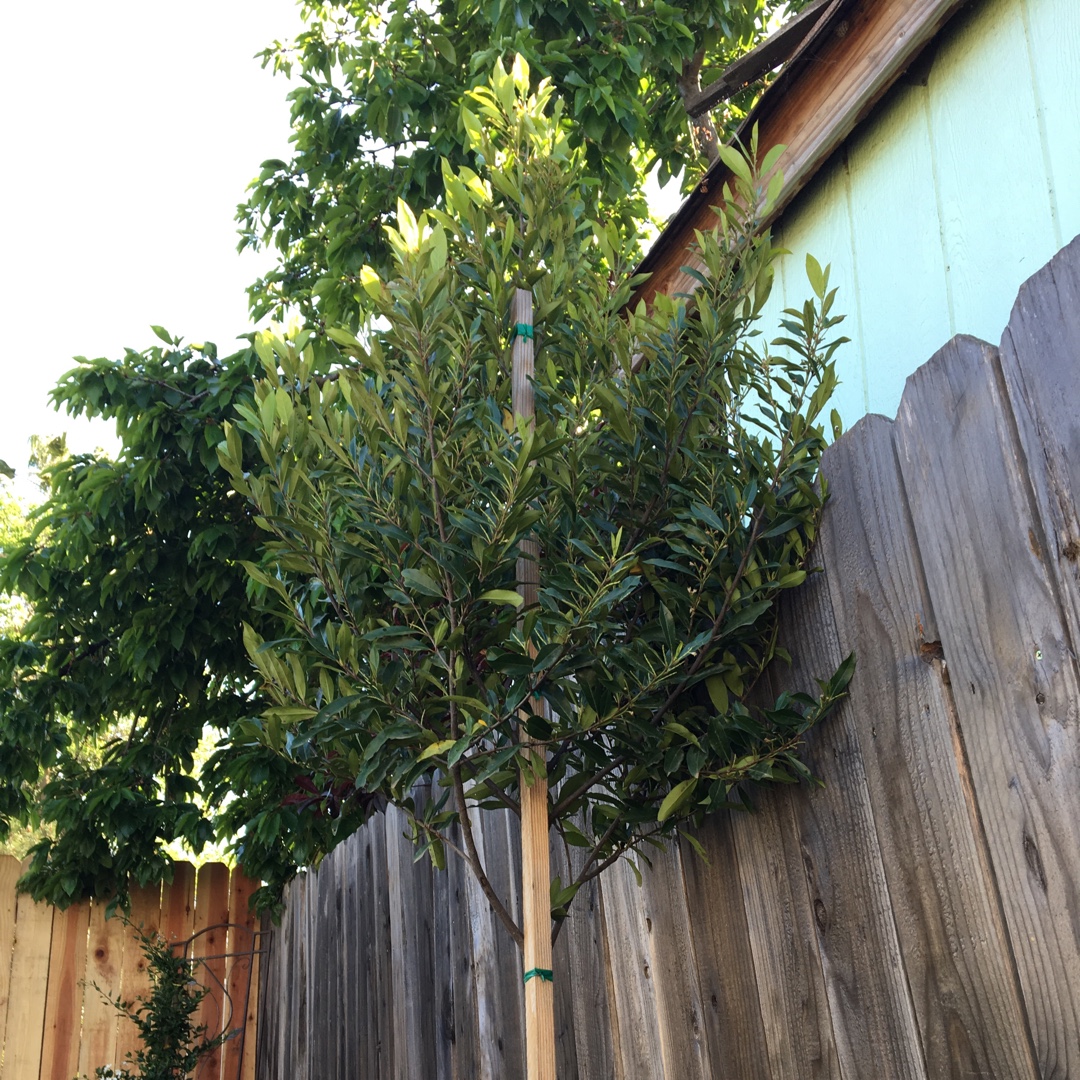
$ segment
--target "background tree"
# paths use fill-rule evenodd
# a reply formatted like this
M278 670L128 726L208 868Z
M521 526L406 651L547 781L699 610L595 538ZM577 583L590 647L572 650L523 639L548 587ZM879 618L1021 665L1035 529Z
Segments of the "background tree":
M54 392L58 406L116 421L124 448L116 461L91 454L52 463L46 504L36 512L30 537L0 554L0 590L29 597L33 613L23 632L0 639L0 832L19 821L41 820L46 831L26 882L36 897L57 902L124 889L128 875L145 882L170 872L163 845L179 837L196 850L210 837L236 838L246 872L269 882L267 899L298 865L309 864L354 829L379 800L315 763L271 752L250 720L264 710L237 632L244 618L262 638L277 639L278 616L259 610L266 587L249 582L239 564L261 559L263 538L218 466L214 448L237 405L250 401L258 359L250 348L221 359L212 346L186 346L159 329L164 344L115 360L81 361ZM774 4L754 1L718 7L585 5L473 8L469 5L309 5L308 28L295 47L268 50L268 61L299 74L293 105L297 150L292 162L267 165L244 214L244 243L267 242L280 252L279 267L252 291L257 312L296 302L314 330L357 322L364 260L385 268L393 261L381 225L399 190L421 205L442 198L442 153L461 177L470 137L457 109L462 91L486 78L495 49L513 42L553 79L553 93L563 102L565 146L587 169L574 194L581 211L601 222L599 245L574 246L598 266L633 230L642 171L652 153L673 171L690 152L688 131L666 79L705 47L716 61L743 46ZM310 342L313 375L329 377L345 360L328 338L318 333ZM206 735L220 743L205 767L194 767L195 748ZM256 475L263 467L252 443L241 436L241 461ZM652 129L669 133L649 151Z
M649 214L642 185L655 165L661 183L681 174L687 191L709 160L702 145L696 145L684 106L685 97L759 39L773 16L805 6L805 0L520 0L484 4L461 0L419 4L404 0L350 0L346 3L308 3L308 27L293 43L276 43L264 53L264 62L298 79L291 97L294 154L288 161L268 160L239 214L243 247L272 246L279 254L278 264L250 289L255 316L296 305L309 320L355 326L364 295L357 276L365 263L389 272L391 255L384 232L399 197L411 205L434 206L442 195L441 160L455 167L471 162L470 139L461 122L460 104L469 89L485 83L495 59L519 53L538 78L547 77L573 123L568 138L582 156L590 183L583 196L590 215L615 222L623 240L633 244ZM741 116L753 90L718 115L722 134Z
M549 83L530 96L529 70L519 57L512 77L497 64L490 88L472 90L464 125L475 141L477 169L444 167L445 207L416 217L403 202L389 237L398 273L386 283L368 267L360 273L381 317L362 343L344 331L329 330L350 360L321 378L306 333L294 341L263 335L255 342L266 372L238 425L228 425L222 460L272 538L249 573L273 597L287 630L268 643L250 626L244 636L272 703L248 730L276 752L318 774L320 787L346 784L404 807L419 843L441 865L448 845L465 858L513 938L522 939L508 904L494 892L471 837L470 806L519 808L519 776L541 770L549 779L551 825L564 844L586 849L575 880L552 883L556 929L579 886L625 854L732 800L732 789L746 779L791 781L809 774L797 755L803 734L842 694L851 662L822 684L820 700L786 695L766 709L752 706L748 695L775 654L775 600L803 581L824 495L813 487L825 439L819 420L835 381L833 294L816 263L807 264L818 303L788 314L787 355L760 349L755 323L769 290L774 251L749 212L763 197L744 158L731 157L740 183L718 217L718 235L700 238L705 265L692 315L685 301L660 302L655 314L623 312L631 287L613 229L585 221L584 154L572 145ZM511 294L528 284L536 295L536 425L532 432L511 417ZM541 554L538 603L521 611L515 578L525 539L536 536ZM256 439L266 468L246 470L240 432ZM539 767L520 739L522 729L545 750ZM586 248L600 249L611 273L597 272ZM413 788L425 778L435 794L418 804Z
M53 397L71 411L115 419L124 445L118 460L87 454L56 460L45 469L49 498L32 516L28 535L5 550L0 565L0 589L26 597L31 613L19 632L0 641L0 823L38 819L45 829L24 882L36 898L63 904L87 895L124 894L129 876L143 884L168 876L171 864L163 845L180 838L196 853L210 838L242 835L244 867L276 886L326 848L330 821L304 809L321 800L286 761L240 738L224 744L194 776L194 755L202 738L227 739L237 723L260 708L238 629L244 618L266 631L270 624L254 611L238 560L258 557L258 532L216 460L223 422L237 400L249 399L257 360L250 349L220 361L212 348L184 347L161 331L168 344L112 361L85 362L63 378Z

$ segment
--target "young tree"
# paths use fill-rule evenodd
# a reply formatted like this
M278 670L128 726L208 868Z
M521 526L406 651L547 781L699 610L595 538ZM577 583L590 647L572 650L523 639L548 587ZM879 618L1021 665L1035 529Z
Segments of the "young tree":
M844 692L851 661L821 684L820 698L784 695L774 703L754 704L750 694L776 649L775 600L803 580L825 493L814 486L825 440L819 420L834 384L835 317L827 272L807 262L816 302L787 314L783 353L770 353L755 327L776 256L752 209L769 203L744 159L732 157L738 184L718 214L716 233L698 238L707 268L693 301L659 301L656 313L623 310L631 289L613 229L587 221L583 152L573 146L550 82L530 93L529 69L520 56L510 74L497 64L490 86L471 90L464 125L473 141L478 169L444 167L444 207L417 216L402 202L389 237L397 274L385 281L368 267L359 274L381 317L361 338L330 329L345 355L339 368L320 376L307 332L291 340L263 334L255 342L265 373L220 452L236 488L250 498L270 539L249 574L276 602L288 631L269 643L250 626L244 637L272 704L249 730L277 753L318 773L320 786L347 785L403 806L420 847L440 866L449 847L466 860L510 935L520 943L523 931L488 879L472 838L471 807L519 809L523 785L547 779L551 828L561 843L586 852L574 880L551 883L554 933L579 887L617 859L730 802L742 780L791 781L809 774L797 755L804 734ZM510 353L514 334L532 335L538 345L533 429L512 413ZM519 559L539 549L537 602L523 607L518 590ZM535 295L535 326L513 325L510 298L522 286ZM241 436L256 439L265 467L245 469ZM420 802L413 792L424 779L435 795Z
M242 835L244 866L269 883L268 895L331 843L330 822L321 814L304 812L307 779L281 758L230 734L239 721L261 709L238 630L244 618L268 633L271 623L253 610L238 560L258 557L259 531L217 464L216 445L234 402L250 399L257 358L250 348L221 362L211 348L183 347L162 331L167 344L113 361L86 361L63 378L53 397L74 412L116 420L124 447L116 461L90 454L58 459L45 469L48 498L0 555L0 590L23 596L31 607L22 627L0 639L0 820L4 833L17 821L38 820L45 829L23 883L36 898L63 905L86 896L125 895L129 876L143 885L169 875L171 864L163 845L180 837L196 852L210 838ZM227 743L193 776L194 753L206 731ZM345 807L346 822L362 814L354 801Z
M242 618L272 641L278 616L259 611L261 587L246 581L239 563L260 561L262 538L218 469L214 446L236 405L252 399L253 350L219 359L213 347L184 346L163 331L164 345L115 360L82 361L53 395L58 405L116 420L124 446L117 462L93 454L54 464L49 495L30 538L0 555L0 589L30 596L34 612L24 634L0 640L0 824L40 816L48 830L26 882L36 897L57 902L124 889L128 873L143 882L169 872L162 845L179 837L197 849L208 836L237 837L246 872L269 882L265 902L291 874L350 833L382 796L358 790L354 779L329 782L319 763L272 753L247 721L263 709L236 633ZM460 178L470 151L458 106L464 88L483 81L496 45L512 40L557 80L565 117L580 119L563 130L565 150L587 165L589 177L575 187L579 213L605 223L599 237L613 251L621 246L640 173L625 164L635 155L626 137L645 147L665 110L643 101L685 63L691 26L714 58L741 47L773 3L743 0L723 8L581 5L476 10L470 5L309 6L309 26L295 50L271 50L274 64L297 63L304 77L293 99L298 152L291 164L268 166L246 211L246 244L260 236L281 252L280 269L255 290L256 309L296 301L311 321L312 372L322 378L342 356L320 329L338 322L355 328L357 288L370 309L383 293L360 280L365 259L385 268L393 261L380 224L399 190L418 202L441 199L442 153ZM206 731L222 740L208 765L191 776L193 749ZM104 739L103 758L91 764L70 749ZM571 240L568 247L596 262L603 247ZM686 145L685 123L673 110L670 137ZM243 467L259 472L253 444L246 443ZM674 169L680 161L658 143L656 152ZM393 152L367 153L385 143Z
M421 4L404 0L341 0L307 5L308 25L294 43L277 43L264 53L264 63L300 77L291 96L294 152L290 160L268 160L239 213L244 246L276 248L280 260L250 291L256 314L298 305L307 317L334 325L355 325L364 295L357 276L366 263L385 273L393 265L383 226L391 221L398 197L410 205L433 206L442 195L441 161L458 167L471 161L470 138L461 121L460 104L467 91L485 82L495 59L519 53L538 77L547 77L573 123L567 136L593 182L582 193L591 216L616 222L623 240L633 242L649 213L642 192L645 177L656 165L661 183L688 170L684 181L690 188L709 156L695 143L684 105L685 98L763 35L769 20L779 12L799 10L804 0L675 0L671 3L634 0L520 0L487 4L452 0ZM720 121L721 129L744 114L737 101Z

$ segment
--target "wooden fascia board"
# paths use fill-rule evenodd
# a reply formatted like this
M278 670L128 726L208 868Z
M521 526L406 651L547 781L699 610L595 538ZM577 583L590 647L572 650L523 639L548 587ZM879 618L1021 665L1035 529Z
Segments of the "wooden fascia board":
M745 135L757 124L761 157L777 144L786 146L775 167L784 173L784 185L764 227L777 217L953 15L970 0L863 0L852 5L841 20L831 20L799 56L799 71L788 78L782 78L765 93L739 132ZM721 201L724 186L732 177L722 161L716 163L677 213L635 272L652 275L635 293L632 303L644 298L647 304L658 291L670 294L694 291L695 280L681 268L703 269L692 249L696 230L709 231L716 221L713 206Z

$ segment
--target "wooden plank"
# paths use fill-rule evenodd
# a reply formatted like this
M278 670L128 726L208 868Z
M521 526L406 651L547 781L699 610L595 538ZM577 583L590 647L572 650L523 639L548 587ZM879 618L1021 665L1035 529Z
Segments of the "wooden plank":
M447 856L447 889L450 954L450 974L453 990L452 1077L456 1080L470 1080L481 1076L478 1010L474 952L469 900L472 883L471 874L463 859L451 852ZM460 846L460 828L451 830L451 839Z
M227 928L229 920L229 869L224 863L208 863L198 868L196 884L196 900L192 952L195 959L199 961L194 970L194 978L208 991L194 1017L197 1025L206 1025L206 1036L211 1039L222 1032L226 1014ZM221 1046L216 1048L200 1060L200 1072L208 1080L219 1077L221 1070Z
M568 928L564 925L552 949L553 991L553 1007L555 1038L556 1077L577 1077L580 1071L577 1059L573 1001L574 991L588 993L584 987L576 987L572 980ZM566 858L566 853L553 830L549 859L551 874L566 883L570 878L570 870Z
M775 789L755 795L757 812L734 814L732 824L749 934L757 976L760 1012L768 1049L769 1068L773 1077L796 1080L840 1080L841 1074L833 1035L829 1001L816 940L816 924L792 804L791 790Z
M686 893L686 906L690 912L689 929L693 950L712 1076L729 1075L744 1080L770 1080L769 1055L758 1002L759 992L739 874L738 858L729 814L713 814L694 835L705 851L704 859L686 842L681 851Z
M431 993L434 974L432 946L433 920L431 875L428 862L414 863L415 848L406 833L407 820L403 811L389 806L385 812L392 964L394 1042L393 1080L429 1080L435 1059L436 999Z
M663 1080L665 1073L662 1053L657 995L652 968L653 961L637 881L630 866L622 859L606 871L602 878L604 920L613 989L612 1005L618 1032L618 1050L622 1075L633 1080Z
M1023 992L1041 1076L1067 1076L1080 1070L1080 942L1075 930L1076 884L1080 879L1080 746L1076 734L1080 695L1073 647L1038 535L1039 521L1023 459L1001 399L996 348L971 339L957 338L910 378L895 426L901 468L954 693L958 715Z
M910 1080L925 1075L919 1037L902 963L850 701L841 704L825 723L808 733L804 758L824 787L799 787L793 802L831 1014L836 1047L842 1073L854 1076L861 1063L874 1060L877 1077ZM833 573L829 551L823 545L820 554L825 569L805 583L782 609L783 629L780 637L794 658L790 670L772 669L776 687L815 691L815 679L829 676L842 660L830 598L830 584Z
M435 1009L435 1054L433 1062L433 1074L436 1080L453 1080L454 1074L456 1027L456 990L452 955L450 868L439 871L426 859L423 865L430 867L432 895L433 927L433 974L432 993ZM456 855L448 852L448 858L456 860Z
M307 1077L311 1075L309 1069L309 1035L310 1005L309 963L311 959L307 949L307 926L315 891L313 874L307 871L299 882L300 886L294 899L289 936L289 983L291 994L288 1011L283 1011L283 1018L286 1022L281 1025L284 1041L282 1065L285 1076Z
M609 962L607 954L600 881L595 879L581 887L570 908L567 922L556 945L557 979L555 986L557 1005L560 992L570 999L578 1074L583 1078L613 1078L623 1080L614 1043L614 1023L608 977ZM582 849L570 849L572 873L580 873L586 856Z
M40 1073L41 1080L70 1080L78 1072L82 1022L83 982L85 975L90 908L89 902L73 905L63 912L55 911L48 971L48 987L45 1005L42 1057Z
M130 926L125 930L123 955L121 964L120 993L125 1001L137 1008L140 1000L148 998L153 989L147 960L138 936L139 931L152 937L158 933L161 910L161 884L147 888L131 885ZM117 1031L116 1057L118 1062L134 1061L136 1052L142 1044L138 1029L132 1021L120 1018Z
M13 856L0 854L0 1047L5 1046L10 992L11 967L15 939L16 893L17 882L22 873L22 866Z
M253 1077L258 1007L258 955L243 955L260 948L259 917L250 909L249 900L260 884L250 879L238 868L233 867L230 875L229 926L227 951L230 955L227 987L230 1012L227 1022L231 1029L238 1029L238 1035L226 1042L222 1052L222 1080L243 1080L246 1061L248 1073Z
M854 4L832 33L816 36L815 47L805 50L798 70L779 78L751 112L741 130L745 135L756 123L762 154L777 144L787 147L776 165L785 176L785 186L772 215L773 220L809 180L950 17L964 4L963 0L864 0ZM636 271L653 275L632 298L650 300L655 293L693 292L695 280L681 270L684 265L700 269L700 259L688 253L696 229L709 230L716 223L712 208L731 176L719 162L685 203Z
M16 901L15 939L12 962L7 1034L1 1076L6 1080L21 1080L39 1076L41 1060L54 909L46 904L36 904L27 894L20 894Z
M394 1047L393 1037L392 968L394 962L391 950L385 823L374 818L371 830L372 877L371 882L371 899L374 919L375 965L375 1025L370 1036L376 1042L377 1056L377 1070L372 1076L388 1079L391 1075Z
M1080 516L1075 495L1080 489L1080 367L1076 360L1080 335L1080 238L1076 238L1021 288L1002 340L1000 358L1010 406L1014 414L1041 521L1043 559L1058 582L1071 641L1080 643Z
M161 929L166 941L171 945L187 941L193 933L195 904L195 870L192 864L187 862L178 862L173 865L173 881L163 886L161 920Z
M527 987L522 982L524 958L470 873L469 901L471 914L482 1070L488 1069L493 1077L512 1075L526 1064ZM519 830L512 826L508 809L474 813L474 837L490 882L513 916L519 919L524 891L519 891L520 874L515 875L514 847L520 848ZM545 983L546 992L537 999L539 1045L529 1052L539 1055L534 1070L538 1076L546 1076L548 1068L554 1073L554 1045L548 1045L554 1028L552 983ZM550 964L550 892L548 888L546 931L547 946L539 952ZM544 834L548 849L542 862L550 886L550 841ZM526 850L523 855L526 862L532 857Z
M690 922L680 852L676 843L661 851L648 851L651 866L644 867L639 899L651 961L651 973L655 991L661 1052L665 1076L706 1080L713 1075L711 1065L697 971L692 944Z
M313 875L315 887L315 902L308 925L308 935L313 963L310 969L312 1020L309 1066L312 1076L335 1076L341 1034L345 1032L344 1016L337 990L337 968L336 947L340 939L341 907L336 866L336 851L323 860Z
M842 653L855 648L859 667L850 689L850 716L858 737L901 948L929 1076L1036 1076L1025 1019L977 810L970 797L970 776L960 737L952 722L955 714L945 667L934 655L939 633L921 571L893 446L893 424L880 416L867 417L827 452L823 465L831 493L822 528L820 558L827 564Z
M114 1003L121 991L121 975L125 930L120 918L105 919L107 903L92 902L90 914L82 1012L83 1033L79 1061L80 1072L92 1077L95 1068L107 1064L116 1064L116 1047L118 1020Z

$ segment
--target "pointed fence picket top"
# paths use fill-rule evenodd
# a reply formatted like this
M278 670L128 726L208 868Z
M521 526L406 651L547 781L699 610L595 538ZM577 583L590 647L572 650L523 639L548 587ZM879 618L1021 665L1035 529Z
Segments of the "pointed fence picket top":
M1080 944L1074 926L1080 887L1080 646L1080 238L1023 286L1000 349L967 337L949 343L909 379L897 419L867 416L829 450L821 466L831 488L816 554L825 571L810 577L782 608L780 634L795 664L770 671L768 692L807 689L852 649L859 660L848 699L808 740L807 758L826 785L754 790L757 814L716 815L699 833L707 864L688 847L656 853L641 889L621 864L581 890L559 941L554 988L559 1080L659 1080L729 1076L758 1080L973 1076L1021 1078L1080 1076ZM433 874L427 863L392 891L388 923L404 920L431 945L398 953L377 926L347 914L327 927L310 897L346 881L357 913L386 887L386 867L360 862L367 834L390 826L377 818L286 891L284 917L265 971L267 1006L292 1033L260 1053L259 1080L352 1080L354 1072L304 1070L302 1057L279 1052L298 1043L378 1046L364 1080L501 1080L500 1053L522 1030L519 999L476 977L491 910L460 868ZM426 1060L403 1057L404 1023L387 1030L370 1008L359 1026L337 1025L312 1012L298 1031L296 1003L330 978L394 1016L415 1011L412 1028L434 1032L434 1053ZM521 850L514 817L501 810L482 815L486 858L500 851L507 866ZM346 955L310 954L307 943L353 935L384 964L337 968ZM427 965L395 983L384 974L400 963ZM396 984L427 989L395 997Z

